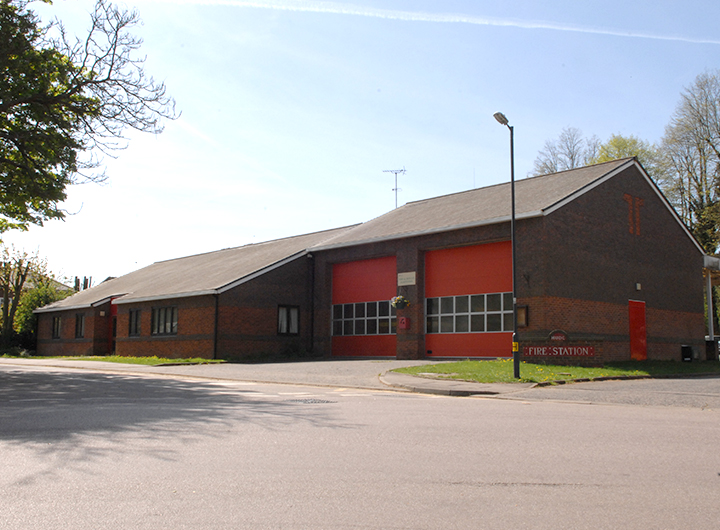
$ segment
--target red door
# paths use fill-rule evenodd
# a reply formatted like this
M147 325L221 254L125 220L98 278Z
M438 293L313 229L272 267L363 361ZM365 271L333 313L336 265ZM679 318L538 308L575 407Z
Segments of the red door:
M630 344L631 358L634 360L647 360L647 338L646 325L645 302L629 300L629 324Z

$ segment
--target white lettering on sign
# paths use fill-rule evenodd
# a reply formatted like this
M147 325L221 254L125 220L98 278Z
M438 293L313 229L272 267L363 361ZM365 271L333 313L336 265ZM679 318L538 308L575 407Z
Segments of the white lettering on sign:
M528 356L595 356L595 346L527 346L523 348L523 355Z
M402 273L398 273L398 286L408 286L416 284L416 272L406 272Z

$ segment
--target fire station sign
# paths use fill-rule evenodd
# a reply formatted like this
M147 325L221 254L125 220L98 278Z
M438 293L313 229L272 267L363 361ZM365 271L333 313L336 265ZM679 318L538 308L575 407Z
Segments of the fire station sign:
M561 346L549 345L547 346L525 346L523 349L523 354L524 356L571 357L590 357L595 356L595 346Z
M398 273L398 286L410 286L416 284L416 272L406 272L402 273Z

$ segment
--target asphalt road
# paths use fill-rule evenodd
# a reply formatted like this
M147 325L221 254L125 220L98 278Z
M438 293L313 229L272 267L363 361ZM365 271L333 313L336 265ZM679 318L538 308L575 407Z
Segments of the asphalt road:
M720 520L720 414L717 408L680 404L677 394L669 405L599 403L596 393L593 406L584 399L559 400L530 395L543 389L528 390L509 399L452 398L368 389L300 386L233 381L98 373L85 370L0 365L0 529L266 529L627 528L671 528L716 529ZM718 379L698 381L697 394L713 394Z

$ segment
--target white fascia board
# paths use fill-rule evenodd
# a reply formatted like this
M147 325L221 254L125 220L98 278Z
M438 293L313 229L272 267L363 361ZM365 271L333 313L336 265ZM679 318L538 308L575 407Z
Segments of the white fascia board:
M127 294L127 293L124 293L120 294L108 296L102 299L95 302L91 303L91 306L94 307L102 305L106 303L114 301L112 300L118 298L128 295Z
M343 248L386 241L389 241L438 233L449 232L464 229L499 224L511 221L511 215L508 215L475 222L448 226L418 231L402 233L361 240L357 240L335 244L313 247L308 250L312 251L320 251ZM543 216L543 211L533 211L516 215L516 220L529 219Z
M93 308L113 300L113 298L125 296L125 293L108 296L96 301L87 303L69 306L51 307L53 306L40 308L33 310L33 313L39 313L52 312L73 310Z
M706 254L704 257L704 268L709 269L716 270L720 270L720 258L715 256L711 256Z
M83 304L71 306L52 307L52 306L48 307L48 306L35 309L32 313L40 313L55 312L73 310L84 309L88 309L94 306L90 303L86 303L88 304Z
M175 299L218 294L217 290L212 289L206 290L188 292L184 292L160 295L133 298L125 297L111 301L113 305L118 305L136 303L157 301Z
M215 292L219 294L223 293L247 282L257 278L263 275L287 264L301 257L308 255L310 252L306 249L263 268L248 275L232 282L222 287L218 288Z

